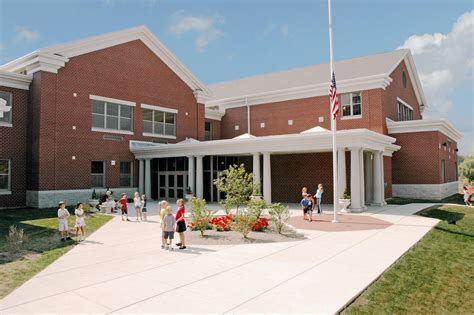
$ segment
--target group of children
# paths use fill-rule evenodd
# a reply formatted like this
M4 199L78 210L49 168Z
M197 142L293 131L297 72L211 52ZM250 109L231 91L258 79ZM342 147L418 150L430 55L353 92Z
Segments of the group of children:
M318 214L322 214L321 201L324 190L323 185L319 184L316 194L314 196L310 193L308 193L307 187L303 187L302 192L302 197L301 204L303 212L303 220L308 220L311 222L313 221L312 214L314 209L316 208Z
M172 245L173 240L175 231L179 234L180 242L176 244L180 249L186 249L185 237L184 233L186 230L185 216L184 218L185 210L184 205L185 203L183 199L178 199L177 202L178 209L175 216L173 216L173 211L171 207L168 202L164 200L159 203L162 234L162 242L161 249L173 250Z
M141 220L143 221L147 221L147 197L144 193L140 198L140 194L135 191L133 200L135 208L136 216L137 221ZM120 198L117 203L118 208L121 210L122 221L131 221L128 217L128 204L127 195L124 193L122 193Z
M68 221L70 214L68 210L66 209L64 201L60 201L58 204L59 208L57 213L58 219L59 230L61 235L61 241L64 242L67 240L72 240L69 234ZM85 223L83 206L84 205L80 202L76 204L75 212L75 217L76 219L75 224L77 241L80 242L84 240L84 229ZM78 233L81 232L81 235Z

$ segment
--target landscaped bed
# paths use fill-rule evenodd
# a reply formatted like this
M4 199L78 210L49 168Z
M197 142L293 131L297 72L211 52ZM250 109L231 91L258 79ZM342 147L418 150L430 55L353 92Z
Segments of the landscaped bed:
M75 241L61 242L58 233L57 208L49 209L18 209L4 210L0 211L0 298L5 297L9 293L35 275L68 251L75 245ZM90 234L112 219L112 216L97 214L86 215L86 225L85 229L86 235ZM24 230L24 240L18 248L12 249L6 238L12 225ZM69 226L70 230L75 232L74 225L74 220L73 215L69 219ZM68 208L70 213L74 213L72 208Z
M474 274L473 270L474 252L474 208L452 205L439 205L421 211L418 215L436 218L442 220L415 246L387 271L342 313L349 314L472 314L474 309Z

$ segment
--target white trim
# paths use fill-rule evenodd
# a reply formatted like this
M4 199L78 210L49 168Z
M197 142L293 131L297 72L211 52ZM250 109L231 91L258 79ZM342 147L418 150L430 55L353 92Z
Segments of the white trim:
M205 118L208 119L216 120L221 121L222 118L225 114L225 110L214 110L206 108L205 109Z
M7 191L4 191L0 190L0 195L11 195L12 193L12 191L11 190Z
M134 107L136 106L136 102L129 101L106 97L93 95L89 95L91 96L89 98L92 100L102 101L110 103L112 103L129 106Z
M397 101L401 103L410 109L413 110L413 107L403 100L401 98L397 97Z
M96 127L92 127L91 130L91 131L95 132L108 133L122 134L127 135L134 135L134 132L132 131L119 130L113 129L100 128Z
M358 115L344 116L341 115L341 118L339 119L344 120L359 119L363 118L362 117L362 115Z
M400 121L393 121L387 118L386 117L387 128L389 134L409 133L418 132L424 132L437 131L442 133L452 140L458 142L462 138L462 134L455 128L445 119L422 120Z
M171 113L178 114L178 110L170 108L163 107L154 105L152 105L141 103L141 108L150 109L150 110L154 110L158 111Z
M0 122L0 127L13 127L13 124L12 123Z
M0 86L2 86L21 89L25 90L29 90L29 86L32 80L32 75L26 75L14 73L9 72L0 70Z
M143 132L142 136L147 137L162 138L167 139L176 139L176 136L166 135L150 133Z

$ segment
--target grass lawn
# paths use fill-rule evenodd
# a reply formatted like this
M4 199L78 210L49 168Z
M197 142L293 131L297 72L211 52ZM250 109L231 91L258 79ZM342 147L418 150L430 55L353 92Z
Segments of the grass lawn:
M464 205L463 195L461 194L456 194L451 196L447 197L442 200L433 200L425 199L427 200L419 199L404 198L398 197L393 197L386 201L389 204L403 205L411 203L438 203L447 204L445 203Z
M22 209L0 210L0 299L5 296L39 272L69 250L75 245L75 241L60 242L60 238L57 230L58 226L57 217L57 208L50 209ZM20 251L15 253L9 251L9 247L6 239L10 225L15 225L23 229L26 238ZM99 214L88 214L86 217L86 225L85 229L86 237L111 219L111 216ZM75 220L73 215L69 219L69 227L73 237L75 232L74 224ZM73 213L73 208L68 208L69 212Z
M416 245L387 271L346 309L341 313L348 314L473 314L474 306L474 208L452 205L438 205L422 211L419 215L436 218L442 220ZM447 223L456 221L456 224Z

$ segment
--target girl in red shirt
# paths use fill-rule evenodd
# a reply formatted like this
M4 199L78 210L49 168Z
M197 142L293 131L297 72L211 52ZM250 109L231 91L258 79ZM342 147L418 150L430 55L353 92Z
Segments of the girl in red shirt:
M178 209L176 213L176 225L177 223L176 232L179 234L180 242L175 245L179 246L179 249L186 249L184 232L186 231L186 225L184 216L185 212L184 204L185 204L183 199L178 199L177 202Z
M124 214L125 216L127 221L130 221L128 217L128 212L127 197L125 193L122 193L121 198L118 202L120 206L122 214L122 221L124 221Z

